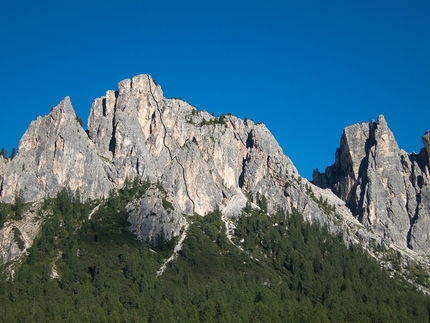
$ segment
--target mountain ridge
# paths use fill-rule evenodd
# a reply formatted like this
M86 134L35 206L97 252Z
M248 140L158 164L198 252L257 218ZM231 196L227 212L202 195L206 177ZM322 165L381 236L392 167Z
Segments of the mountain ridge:
M430 196L429 185L429 168L428 141L429 131L423 137L424 146L418 154L414 153L408 154L399 148L395 139L384 117L380 115L377 122L373 121L366 123L353 125L345 128L334 164L328 167L323 174L315 170L313 174L313 182L321 187L329 188L347 204L353 214L363 225L385 237L400 247L412 249L421 254L428 254L430 250L428 240L429 225L428 220L430 216L429 209Z
M384 214L370 215L356 212L357 205L364 205L362 200L351 200L351 187L358 188L367 154L372 151L381 158L375 160L388 169L392 163L383 159L388 155L394 160L399 156L409 156L400 150L383 117L376 123L350 126L346 132L356 139L351 145L344 145L349 137L344 134L335 165L324 173L314 172L314 184L299 175L296 169L264 124L256 124L250 119L242 120L231 115L215 117L204 111L200 111L183 100L164 98L161 87L148 75L140 75L119 82L117 91L109 90L106 95L95 100L91 108L86 132L82 128L68 96L45 117L39 117L32 122L20 142L17 156L11 160L0 159L0 201L10 203L16 201L17 196L26 202L42 200L59 192L66 187L79 191L79 198L105 201L113 191L129 186L131 182L149 182L150 186L143 196L135 196L127 205L129 228L140 239L156 244L160 236L167 240L177 237L188 228L189 218L196 214L204 215L217 209L223 212L223 221L229 232L234 231L234 220L250 202L253 207L261 207L267 215L281 208L287 212L299 211L306 220L326 225L332 234L343 233L346 244L360 244L374 256L379 257L371 245L397 249L404 257L424 264L427 253L425 238L427 209L430 204L416 203L414 209L422 209L412 225L408 226L403 219L397 230L394 220L386 229L368 224L384 222ZM22 249L17 247L16 239L11 238L15 221L5 221L1 232L5 238L0 241L3 263L20 258L31 245L31 237ZM423 180L419 188L421 196L427 201L428 161L420 175ZM425 135L421 161L429 151L430 132ZM411 161L408 167L414 175L420 168L417 161ZM380 198L377 186L368 198ZM28 236L25 226L20 226L21 236ZM370 139L387 145L368 145ZM42 223L35 223L32 227L33 234ZM373 172L376 179L382 174ZM369 182L362 179L363 187Z

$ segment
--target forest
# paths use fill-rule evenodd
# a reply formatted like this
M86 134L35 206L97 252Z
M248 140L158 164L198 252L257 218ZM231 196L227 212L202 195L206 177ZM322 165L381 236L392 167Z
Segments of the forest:
M269 216L263 211L247 207L235 221L236 231L232 241L227 238L225 226L218 209L204 216L196 215L189 217L190 226L183 247L175 261L169 263L165 272L157 277L157 272L164 260L172 254L176 239L167 242L161 237L157 247L137 239L128 229L126 205L132 198L143 194L151 184L134 181L118 191L112 191L106 201L81 201L79 194L65 189L54 198L46 199L40 211L45 218L41 231L25 258L13 267L14 273L12 280L7 269L11 264L4 264L0 281L1 322L279 322L429 322L430 299L398 276L394 279L357 245L346 246L341 235L330 235L326 227L305 222L298 212L285 212L281 209ZM90 220L87 215L99 205Z

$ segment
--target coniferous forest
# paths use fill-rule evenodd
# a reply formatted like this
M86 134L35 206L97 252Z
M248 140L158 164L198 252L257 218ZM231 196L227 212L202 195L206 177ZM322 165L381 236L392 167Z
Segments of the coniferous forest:
M161 236L157 248L139 240L129 231L125 206L132 197L143 193L151 183L140 184L135 181L117 192L112 191L107 201L81 202L78 194L65 189L54 198L46 199L40 212L45 219L41 232L21 264L14 267L14 279L10 279L10 267L4 266L0 283L0 321L7 322L278 322L429 322L430 298L419 292L400 278L393 279L357 245L346 246L341 236L331 236L325 227L303 221L302 216L296 212L286 214L283 210L269 216L260 211L247 207L236 221L236 232L231 242L227 237L225 226L218 210L203 217L196 215L189 217L190 226L183 247L175 261L170 262L162 275L156 276L161 264L172 254L176 239L166 242ZM88 215L100 204L89 220Z

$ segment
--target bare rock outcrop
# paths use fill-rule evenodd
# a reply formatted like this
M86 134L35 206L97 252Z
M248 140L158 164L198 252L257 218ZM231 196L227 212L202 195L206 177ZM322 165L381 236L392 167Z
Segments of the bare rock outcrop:
M22 218L18 220L7 220L0 228L0 264L13 260L25 253L27 249L31 247L39 231L40 226L43 220L37 213L39 206L37 202L34 202L30 207L22 216Z
M130 80L119 82L118 91L108 91L105 96L95 100L92 106L88 123L88 133L100 156L107 160L104 166L110 180L117 186L122 186L126 177L154 182L158 181L166 192L166 196L169 201L175 201L175 209L180 213L191 215L195 213L204 215L218 207L222 209L228 205L232 209L231 200L244 202L239 197L246 193L256 203L264 197L267 202L268 211L273 212L279 207L289 211L296 209L303 213L307 219L328 222L318 205L304 190L306 180L302 180L289 158L283 154L282 150L272 135L263 124L256 124L250 120L242 120L228 114L217 118L204 111L200 111L182 100L164 98L161 88L149 75L139 75ZM130 207L130 220L133 229L144 239L154 240L161 231L165 237L175 236L181 227L161 227L158 222L157 226L148 219L149 205L156 207L153 196L146 196L137 201L133 201ZM183 226L183 221L175 221L179 225Z
M331 192L322 193L305 179L301 178L291 161L284 153L268 129L262 124L256 124L251 120L242 120L230 115L215 117L204 111L200 111L183 100L164 98L161 88L148 74L120 81L117 91L107 91L105 96L95 100L91 107L87 133L83 130L67 97L44 118L38 117L31 125L21 140L17 156L12 160L6 161L0 160L0 201L12 202L16 194L20 194L25 201L34 201L47 196L53 196L64 187L80 191L81 197L94 199L106 197L110 189L122 188L127 180L149 181L157 186L160 192L153 187L143 197L137 197L128 204L130 228L142 239L154 242L161 237L167 240L178 235L186 225L185 216L204 215L218 208L230 217L241 212L248 199L268 212L275 212L279 207L288 212L298 210L309 220L327 224L331 230L337 231L342 224L320 206L319 196L335 201L333 207L343 208ZM358 161L363 152L357 151L355 156L344 156ZM353 219L351 214L338 211L346 217ZM173 208L165 208L170 202ZM345 187L354 186L348 182Z
M79 189L83 198L99 198L107 195L109 189L113 187L106 177L102 162L87 135L80 125L75 112L72 107L69 97L65 97L46 117L39 117L32 122L20 141L17 155L4 168L3 182L0 191L0 199L5 202L13 202L15 195L20 194L25 201L34 201L47 196L53 196L64 187L68 187L74 191Z
M430 212L429 206L430 194L429 186L428 139L429 131L423 136L424 147L419 154L408 154L399 148L396 141L382 114L376 122L357 124L346 128L341 139L340 147L336 152L335 164L327 168L325 173L320 173L316 170L313 175L313 181L316 185L329 188L346 203L358 220L369 229L401 248L409 248L421 254L428 254L430 250L429 228Z
M165 241L169 241L174 237L179 236L181 228L183 228L187 223L187 221L182 214L176 203L168 201L162 191L155 188L151 188L146 192L144 197L127 204L127 210L129 214L128 220L131 224L129 230L135 233L139 239L147 241L153 245L162 245Z

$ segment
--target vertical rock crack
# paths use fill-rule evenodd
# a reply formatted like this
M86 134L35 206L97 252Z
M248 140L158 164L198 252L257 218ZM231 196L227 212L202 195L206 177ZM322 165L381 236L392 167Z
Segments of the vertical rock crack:
M167 144L166 141L167 131L167 127L164 122L160 108L158 104L158 101L156 100L152 90L151 81L151 80L148 74L148 82L151 96L155 103L158 112L160 116L160 120L162 125L164 129L163 144L164 146L167 150L169 154L171 161L176 161L179 166L180 166L182 170L182 174L185 186L186 193L188 197L192 204L193 213L194 215L195 209L195 203L191 197L189 193L189 191L186 179L185 172L185 168L179 160L177 156L173 156L172 152L170 148Z

